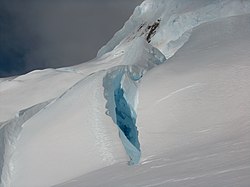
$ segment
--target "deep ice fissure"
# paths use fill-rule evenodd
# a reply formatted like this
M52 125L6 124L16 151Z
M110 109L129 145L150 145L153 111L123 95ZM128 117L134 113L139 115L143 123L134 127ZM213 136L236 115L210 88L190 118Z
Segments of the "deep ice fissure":
M133 108L130 107L126 100L124 96L124 91L120 86L119 88L115 90L114 94L115 100L115 106L116 118L116 122L119 127L125 135L130 142L139 150L140 150L140 144L138 138L138 133L136 125L136 115Z
M123 78L126 76L128 79L127 72L127 66L119 66L107 73L103 80L104 92L104 96L107 101L106 105L107 113L118 127L119 131L119 135L126 152L130 159L129 164L133 165L138 163L141 155L139 139L138 138L138 133L136 125L136 113L132 103L130 103L134 101L136 96L130 93L123 88L126 87L132 89L136 92L133 80L129 81L125 83ZM133 99L126 99L131 98Z

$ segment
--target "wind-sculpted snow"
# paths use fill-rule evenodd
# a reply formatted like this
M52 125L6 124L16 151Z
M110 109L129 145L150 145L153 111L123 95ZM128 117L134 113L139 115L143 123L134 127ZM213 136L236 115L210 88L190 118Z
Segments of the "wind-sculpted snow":
M103 47L99 51L97 56L99 57L108 52L138 37L143 37L155 47L159 49L166 57L167 59L174 55L177 50L182 47L187 40L187 32L190 32L194 28L200 25L200 24L227 17L250 13L250 1L228 0L199 0L201 1L193 0L146 0L139 6L135 10L131 18L127 21L122 29L114 35L114 37ZM154 25L158 25L154 30L154 34L150 33L151 29ZM180 39L184 34L186 37ZM175 43L174 46L170 43Z
M21 111L12 119L8 121L1 124L0 129L0 177L1 175L0 182L0 187L9 186L12 172L12 163L10 162L12 155L15 150L15 144L20 133L22 129L22 125L36 114L47 105L52 101L47 101L42 103L41 103L27 109Z
M119 138L117 129L110 118L105 113L105 105L106 101L103 95L103 90L102 82L107 71L99 71L84 78L71 87L63 94L57 98L50 105L26 122L19 139L16 144L16 150L11 160L13 163L15 171L11 180L11 186L23 187L46 186L51 186L69 180L75 176L90 172L113 164L119 162L126 162L127 157L120 139Z

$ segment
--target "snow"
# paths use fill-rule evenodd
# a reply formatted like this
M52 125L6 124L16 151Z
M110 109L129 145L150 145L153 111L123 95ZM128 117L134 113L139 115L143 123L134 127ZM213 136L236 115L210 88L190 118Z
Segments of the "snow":
M102 56L104 54L137 37L142 37L147 38L149 31L149 27L160 20L159 27L155 35L151 40L151 44L158 49L169 59L187 40L188 32L203 23L226 17L227 17L249 13L250 1L228 0L199 0L201 1L193 0L155 0L157 1L149 0L145 0L141 5L136 8L131 18L127 21L122 29L114 35L114 37L104 46L98 51L98 56ZM173 48L169 47L174 41L177 45ZM184 34L185 38L181 38Z
M137 8L121 30L100 50L96 59L76 66L32 72L22 76L0 80L0 161L1 187L43 187L48 186L67 187L76 186L221 186L249 186L250 160L250 82L250 51L250 2L245 0L187 0L146 0Z
M248 50L250 43L246 38L250 37L249 14L220 20L201 25L194 30L190 39L167 63L157 67L147 73L141 81L139 89L139 102L137 112L137 124L142 155L141 161L139 165L128 167L123 163L118 163L73 179L56 187L83 186L131 186L193 186L227 186L231 187L238 186L249 186L250 182L249 176L250 170L250 119L249 115L250 107L249 63L250 55Z
M140 116L143 116L143 121L154 123L154 126L142 127L139 129L141 136L147 135L150 137L141 137L142 148L147 156L147 149L154 152L161 151L163 147L169 147L174 145L172 141L176 141L176 145L182 145L186 143L202 142L202 138L208 137L214 139L210 133L206 136L199 137L196 131L201 131L212 128L212 124L222 124L231 123L240 119L247 118L250 109L249 102L249 61L250 55L248 50L250 42L248 41L250 28L249 23L249 15L239 17L234 17L221 21L209 23L195 29L189 41L167 63L150 71L144 78L139 91L140 95L140 103L139 107L143 109L143 114L138 113L138 124L140 124ZM158 147L149 141L154 135L161 143ZM163 132L165 125L172 130L166 130L170 145L166 140L166 136ZM185 136L193 137L191 142L186 141ZM158 111L164 111L164 115L158 115ZM152 117L157 115L159 118L156 120ZM194 134L187 133L187 131L194 131ZM224 125L224 130L230 128ZM155 134L148 133L146 132L154 132ZM163 146L162 142L167 144ZM161 90L161 92L154 91ZM186 124L183 126L179 125Z
M107 166L119 161L125 161L127 159L120 141L117 135L118 131L112 124L109 118L105 115L104 110L105 101L102 95L103 92L102 81L104 74L104 73L95 74L80 81L62 96L51 104L37 116L24 123L22 132L16 145L16 150L12 160L14 165L13 176L11 185L16 186L50 186L70 179L81 174Z
M28 108L32 106L57 97L65 92L69 88L82 78L82 76L78 74L69 72L64 72L57 70L49 69L45 70L34 71L25 75L20 76L13 79L4 81L5 82L0 82L0 90L1 94L0 103L1 101L0 108L0 122L4 122L12 118L17 113L21 110Z
M1 159L0 157L1 169L0 173L1 175L1 181L5 181L7 182L2 184L8 186L8 183L10 180L12 169L11 170L12 164L10 160L10 159L15 150L15 145L20 132L22 131L22 126L24 123L35 115L42 109L50 103L52 101L46 101L48 102L41 103L24 110L20 111L14 118L2 124L1 125L0 134L1 139L0 152Z

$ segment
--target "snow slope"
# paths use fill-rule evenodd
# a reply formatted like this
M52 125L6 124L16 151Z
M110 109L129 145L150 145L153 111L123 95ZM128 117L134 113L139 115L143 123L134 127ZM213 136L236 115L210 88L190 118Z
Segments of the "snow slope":
M233 187L238 186L247 187L250 183L250 119L249 115L250 107L250 80L250 55L249 51L250 43L247 39L250 37L250 15L233 17L201 25L193 31L189 41L165 64L155 68L146 74L141 82L139 91L138 120L139 137L142 153L141 164L129 168L122 162L90 173L74 179L56 187L105 186L177 186L205 186L222 186Z
M54 186L66 187L77 186L249 186L250 160L250 86L250 51L250 2L237 0L146 0L139 6L121 30L99 51L96 59L73 67L35 71L19 77L0 80L0 162L1 186L25 187Z

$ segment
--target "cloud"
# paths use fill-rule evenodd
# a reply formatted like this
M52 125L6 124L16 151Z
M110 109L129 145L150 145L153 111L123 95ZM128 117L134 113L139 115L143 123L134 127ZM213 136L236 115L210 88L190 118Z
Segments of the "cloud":
M132 13L135 7L143 1L141 0L70 0L42 0L14 0L10 1L6 0L0 0L0 34L0 76L5 76L4 73L8 75L23 73L35 69L50 67L58 67L74 65L94 58L98 49L102 46L112 37L114 33L122 27L124 23ZM3 40L6 42L1 42Z

